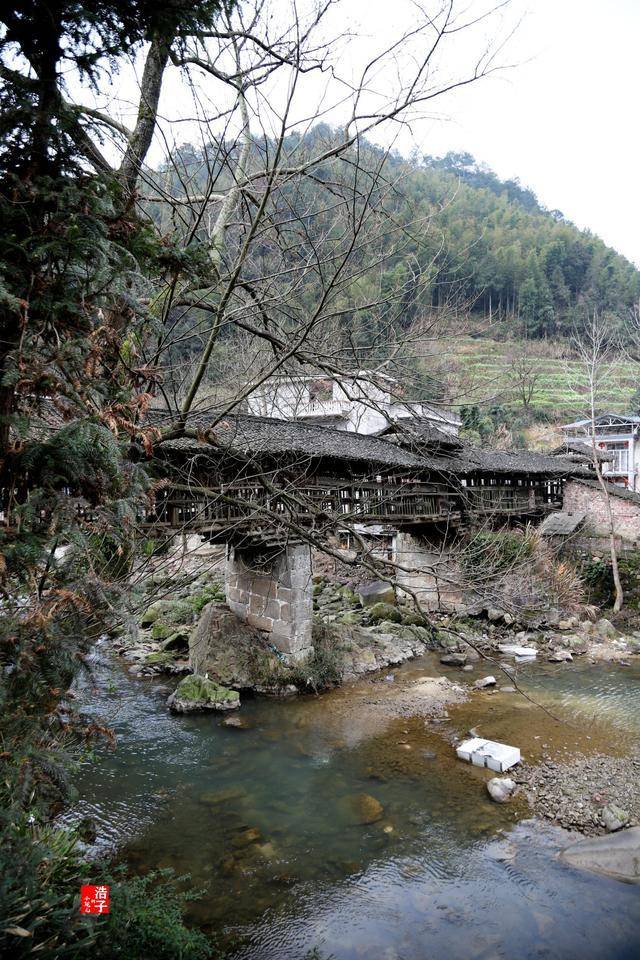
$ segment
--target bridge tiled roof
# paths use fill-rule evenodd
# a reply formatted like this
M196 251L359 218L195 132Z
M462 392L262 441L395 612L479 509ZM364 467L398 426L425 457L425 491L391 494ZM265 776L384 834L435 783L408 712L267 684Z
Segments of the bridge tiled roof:
M189 427L209 431L214 446L254 457L269 455L291 455L315 459L323 457L349 461L362 461L386 467L428 470L444 475L462 476L480 473L498 475L523 474L555 477L572 476L592 476L590 470L561 457L544 455L527 451L503 451L463 445L455 437L447 450L439 443L434 443L427 431L421 441L414 433L409 445L388 441L377 437L332 429L324 426L243 414L226 414L217 422L213 412L195 412L189 416ZM211 449L211 441L183 438L163 443L164 448L196 452Z
M466 475L474 473L488 473L496 475L518 474L543 475L558 478L568 476L592 476L591 471L586 467L561 457L546 455L524 450L514 451L493 450L482 447L466 446L460 450L453 452L451 456L446 458L451 472L460 475Z
M163 444L165 448L195 452L210 449L212 439L215 446L254 457L264 455L290 455L307 458L332 458L349 461L362 461L387 467L424 468L423 459L417 454L372 436L337 430L317 425L243 414L225 415L216 423L213 414L196 414L189 417L189 426L209 431L209 424L215 424L210 430L211 441L202 441L186 438L168 441Z

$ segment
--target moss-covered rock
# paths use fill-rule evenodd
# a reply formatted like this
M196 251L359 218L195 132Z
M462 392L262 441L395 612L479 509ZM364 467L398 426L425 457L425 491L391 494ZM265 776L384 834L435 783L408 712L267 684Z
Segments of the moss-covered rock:
M149 664L157 666L173 662L178 656L178 651L160 651L147 655L145 658L145 664Z
M168 651L171 650L181 650L186 651L191 631L191 627L183 626L173 631L163 641L161 645L162 650Z
M346 611L339 616L337 622L349 625L359 625L362 621L362 612L355 610L350 611Z
M402 624L408 626L419 626L428 627L428 622L421 614L411 611L413 612L408 612L402 615Z
M158 620L151 626L151 636L153 640L160 641L164 640L173 633L172 627L167 624L162 620Z
M142 627L151 626L161 619L165 624L172 625L180 625L186 622L192 622L194 617L194 608L190 602L183 600L174 600L164 599L155 602L149 606L140 619L140 624Z
M396 601L395 592L393 587L390 583L382 581L373 581L359 586L358 595L362 606L369 607L382 603L394 605Z
M187 713L208 710L224 711L231 709L237 709L240 705L240 698L238 693L219 684L203 676L195 674L182 678L175 691L169 698L167 702L172 712Z
M377 603L369 608L368 613L370 623L379 623L383 621L387 621L395 623L400 623L402 619L402 615L397 608L388 603Z
M205 585L203 588L194 593L189 597L189 601L194 611L199 614L209 602L224 603L226 599L224 585L219 583L211 583Z
M359 598L354 591L350 588L346 586L341 586L337 591L338 596L345 602L353 605L360 604Z

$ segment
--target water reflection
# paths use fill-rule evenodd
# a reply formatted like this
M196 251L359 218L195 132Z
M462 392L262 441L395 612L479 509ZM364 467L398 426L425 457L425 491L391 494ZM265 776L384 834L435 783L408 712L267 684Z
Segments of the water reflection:
M564 831L518 819L527 813L523 807L493 805L483 788L484 772L456 761L450 744L420 717L406 717L394 707L403 684L440 669L435 658L425 658L396 671L394 684L365 682L323 697L288 702L252 701L242 708L251 729L225 729L216 716L170 718L164 706L168 688L131 679L99 652L98 689L81 688L89 712L111 719L119 745L83 770L79 785L83 799L69 816L93 815L99 823L99 846L123 846L123 855L138 871L161 865L192 874L194 885L208 884L207 896L193 907L193 919L221 935L225 945L238 960L299 960L314 946L340 960L361 957L419 960L426 957L623 958L639 955L640 889L574 871L555 860L555 851L568 839ZM469 722L482 722L482 731L492 736L515 727L529 753L591 742L611 733L610 723L638 696L637 672L618 667L580 668L558 671L529 666L517 677L537 698L561 711L596 711L600 724L568 730L516 695L495 694L452 709L448 732L464 733Z

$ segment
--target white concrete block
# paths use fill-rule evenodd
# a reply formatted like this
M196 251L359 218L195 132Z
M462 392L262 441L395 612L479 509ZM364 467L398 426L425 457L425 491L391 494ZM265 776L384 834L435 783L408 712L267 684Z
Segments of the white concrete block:
M472 738L461 743L456 750L458 757L468 762L471 762L471 755L477 750L488 742L486 739L478 738Z
M479 738L474 738L465 741L455 749L458 757L476 766L485 767L496 772L504 772L521 761L521 754L519 748L504 744Z
M505 654L514 656L520 658L535 658L537 655L537 648L533 647L527 647L515 645L499 645L498 649Z

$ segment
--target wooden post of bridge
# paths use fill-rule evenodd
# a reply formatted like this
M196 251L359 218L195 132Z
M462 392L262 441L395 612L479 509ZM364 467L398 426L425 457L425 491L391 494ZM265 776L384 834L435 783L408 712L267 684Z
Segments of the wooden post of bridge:
M225 580L227 603L238 617L252 626L267 633L275 647L286 656L296 661L304 660L312 651L312 620L313 608L311 552L308 544L294 544L277 549L228 547Z

